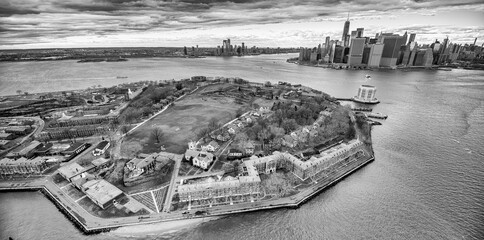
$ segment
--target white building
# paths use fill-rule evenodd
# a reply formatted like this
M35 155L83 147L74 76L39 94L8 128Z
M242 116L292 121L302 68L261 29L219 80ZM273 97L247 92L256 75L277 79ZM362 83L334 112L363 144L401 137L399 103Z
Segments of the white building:
M366 103L376 103L380 102L376 99L376 87L369 85L361 85L358 90L357 96L356 96L352 99L357 102Z

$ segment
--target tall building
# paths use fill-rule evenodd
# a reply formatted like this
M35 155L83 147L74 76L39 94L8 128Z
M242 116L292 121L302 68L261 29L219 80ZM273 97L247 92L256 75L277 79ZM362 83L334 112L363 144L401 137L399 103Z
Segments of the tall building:
M383 51L381 59L380 66L392 67L396 66L399 54L400 48L402 45L406 44L407 39L406 35L402 36L390 34L382 34L380 36L384 45Z
M352 38L351 42L351 46L349 52L348 61L348 65L353 66L361 65L362 64L363 52L365 44L366 39L364 38Z
M363 37L364 29L365 28L357 28L356 33L357 31L356 37L358 38L362 38Z
M344 61L344 55L345 47L343 46L336 45L334 49L334 54L333 63L343 63Z
M378 43L370 45L371 47L368 62L368 67L379 67L380 65L382 55L384 47L384 45L380 43Z
M365 45L364 49L363 50L362 62L361 63L365 65L368 65L370 54L371 49L371 45Z
M242 43L242 47L241 51L242 49L242 54L245 55L246 53L245 43L243 41Z
M415 35L415 33L411 33L409 39L408 44L413 43L411 42L415 42L416 33Z
M346 21L345 22L343 32L342 39L342 43L343 41L344 46L347 46L348 38L349 29L350 27L349 14L348 12L348 16Z

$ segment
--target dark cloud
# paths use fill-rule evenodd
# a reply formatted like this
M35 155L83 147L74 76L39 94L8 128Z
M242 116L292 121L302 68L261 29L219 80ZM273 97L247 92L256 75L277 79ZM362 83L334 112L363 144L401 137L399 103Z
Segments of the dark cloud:
M20 7L16 7L11 5L7 2L8 3L2 3L0 6L0 17L6 17L14 15L37 14L41 13L40 12L40 11L32 9L28 9Z
M42 37L54 39L69 36L97 36L154 31L166 31L194 29L200 30L227 27L241 27L249 25L276 24L276 23L318 21L335 22L344 21L347 10L351 12L353 19L374 19L381 15L393 13L394 11L428 9L429 14L438 7L458 8L462 6L466 7L479 4L484 4L481 0L464 0L460 1L446 0L409 0L405 1L395 0L309 0L305 1L283 0L41 0L0 0L8 2L0 4L0 36L2 44L8 41L18 42L18 38L22 37L33 42ZM290 33L286 35L300 38L321 38L320 34L297 32L297 34ZM416 27L411 31L424 31ZM23 33L31 33L31 35L19 35Z

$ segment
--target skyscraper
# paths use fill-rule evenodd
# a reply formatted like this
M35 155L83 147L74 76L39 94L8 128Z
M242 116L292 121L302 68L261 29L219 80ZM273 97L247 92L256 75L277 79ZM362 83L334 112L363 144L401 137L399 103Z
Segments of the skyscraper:
M355 37L359 38L362 38L363 36L364 28L357 28L356 33L357 31L357 36Z
M365 44L366 39L364 38L352 38L351 43L351 45L348 58L348 65L353 66L361 65L363 56L363 52Z
M408 44L413 43L411 42L415 42L416 33L415 35L415 33L411 33L409 39Z
M370 67L379 67L380 65L384 45L380 43L375 43L377 44L372 44L371 47L369 56L368 65Z
M347 46L348 38L349 29L350 25L349 17L349 13L348 12L348 16L346 21L345 22L343 32L342 39L342 43L343 41L344 46Z
M380 64L381 66L392 67L396 66L399 54L400 48L402 45L406 44L407 40L407 39L406 35L402 36L391 34L383 34L380 36L384 45Z

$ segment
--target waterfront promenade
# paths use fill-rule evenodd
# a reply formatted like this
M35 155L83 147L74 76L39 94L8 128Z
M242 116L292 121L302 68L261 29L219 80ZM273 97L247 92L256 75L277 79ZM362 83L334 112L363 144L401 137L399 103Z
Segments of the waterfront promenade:
M143 216L143 219L137 216L114 218L102 218L94 216L89 213L65 193L54 183L50 177L30 179L0 180L0 191L40 190L72 221L82 230L86 233L92 233L106 231L119 227L178 220L211 216L222 216L236 213L279 208L296 208L314 196L365 165L374 160L373 156L368 158L358 159L341 165L325 176L317 181L313 181L312 185L293 196L272 200L236 204L232 205L216 206L212 208L204 209L206 213L199 215L191 214L188 216L179 211L173 212L163 212ZM176 176L174 176L171 185L171 189L173 187ZM167 205L165 209L169 209Z

